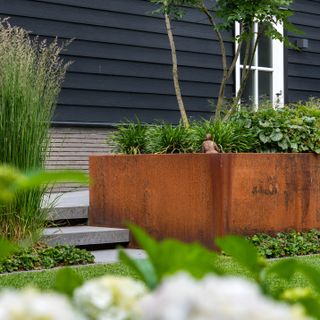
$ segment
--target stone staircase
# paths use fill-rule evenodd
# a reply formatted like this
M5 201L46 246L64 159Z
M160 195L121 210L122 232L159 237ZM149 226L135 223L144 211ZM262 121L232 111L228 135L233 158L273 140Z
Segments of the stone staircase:
M64 194L53 194L45 198L43 202L43 207L49 208L48 221L49 219L51 227L44 230L42 241L50 245L67 244L88 248L91 250L99 250L107 248L113 248L119 245L126 246L129 242L129 231L125 229L102 227L97 227L87 226L89 202L89 195L88 191L78 191Z

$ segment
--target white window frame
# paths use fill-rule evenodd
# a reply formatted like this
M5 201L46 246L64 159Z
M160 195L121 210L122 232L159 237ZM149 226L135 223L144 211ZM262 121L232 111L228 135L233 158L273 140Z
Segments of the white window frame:
M259 51L258 49L255 55L253 65L250 70L254 71L254 101L253 101L255 108L258 108L259 103L258 72L255 71L265 71L272 72L272 102L274 107L282 107L284 104L284 46L282 42L278 40L272 40L272 68L258 66L259 56L258 57ZM243 65L240 64L240 57L239 57L236 64L236 73L235 78L236 92L240 91L241 75L241 69L243 69ZM235 27L235 36L240 36L240 24L236 22ZM254 23L254 39L255 41L257 36L258 30L258 23ZM283 35L283 25L279 23L276 26L277 31ZM238 43L236 40L235 45L235 53L238 48Z

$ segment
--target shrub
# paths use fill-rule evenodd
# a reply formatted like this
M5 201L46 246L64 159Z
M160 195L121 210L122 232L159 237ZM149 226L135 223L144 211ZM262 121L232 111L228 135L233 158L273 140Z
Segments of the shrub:
M18 27L12 27L7 21L1 21L0 26L0 163L6 163L14 166L23 171L38 168L43 168L48 147L49 139L49 127L54 108L67 67L59 57L62 47L57 46L57 41L48 44L44 41L40 42L37 38L31 39L27 31ZM0 233L10 239L19 240L31 236L39 235L45 223L45 213L40 207L42 197L46 187L34 189L28 192L20 193L14 202L9 205L0 207Z
M315 107L300 104L277 110L270 108L261 109L256 112L241 111L232 118L236 121L243 122L246 128L250 129L255 136L258 143L257 152L311 152L320 153L320 110Z
M65 266L87 264L94 263L94 256L90 252L70 246L63 245L65 246L48 247L44 245L39 245L37 247L19 250L12 255L0 261L0 273L8 272L21 271L52 268L60 266Z
M278 258L283 257L316 254L320 253L320 230L312 230L305 232L298 232L293 230L287 233L284 232L278 233L274 236L262 233L263 234L257 234L251 237L248 237L248 240L255 245L261 255L267 258Z

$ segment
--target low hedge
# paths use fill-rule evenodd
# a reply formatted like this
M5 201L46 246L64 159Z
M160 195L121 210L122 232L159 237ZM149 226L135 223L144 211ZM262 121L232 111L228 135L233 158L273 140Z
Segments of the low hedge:
M257 234L251 237L248 237L248 239L251 243L255 245L261 255L267 258L276 258L297 256L315 254L320 254L320 230L312 230L305 232L298 232L293 230L289 232L282 232L275 235L261 234Z
M21 249L5 259L0 260L0 273L45 269L47 269L62 266L81 265L94 263L94 256L89 252L85 250L76 248L72 246L63 245L54 247L49 247L42 244L31 248Z
M147 125L138 121L121 124L116 132L111 138L112 142L116 147L114 152L127 154L162 153L193 153L200 152L202 144L207 133L211 133L215 141L223 152L309 152L320 153L320 109L318 104L309 102L304 104L296 104L280 109L262 108L257 111L241 111L236 113L227 121L210 121L206 120L191 122L190 128L186 129L180 124L176 126L171 124L163 123L156 125Z

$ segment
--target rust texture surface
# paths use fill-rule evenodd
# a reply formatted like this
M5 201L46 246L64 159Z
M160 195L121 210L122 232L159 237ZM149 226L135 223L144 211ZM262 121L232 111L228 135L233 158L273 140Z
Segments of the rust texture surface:
M116 155L91 156L90 161L90 176L94 182L90 189L90 201L89 224L96 226L123 227L127 221L140 225L157 238L173 237L187 242L198 241L212 248L214 236L226 234L252 234L256 232L272 232L293 229L301 230L320 227L320 158L310 154L188 154L184 155L140 155L136 156Z

